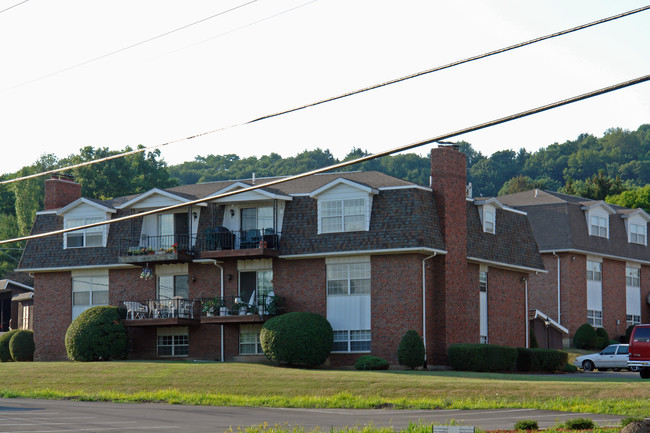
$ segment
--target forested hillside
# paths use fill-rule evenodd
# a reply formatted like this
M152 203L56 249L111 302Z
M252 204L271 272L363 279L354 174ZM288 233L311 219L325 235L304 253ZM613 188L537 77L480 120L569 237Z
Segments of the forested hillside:
M646 124L633 131L610 129L601 137L585 134L572 141L552 144L535 152L508 150L498 151L487 157L466 142L459 142L460 150L467 155L467 175L475 196L495 196L536 188L559 191L588 198L599 199L633 208L641 207L650 213L650 124ZM231 179L247 179L254 173L257 178L301 173L341 162L326 149L306 150L296 156L284 158L274 153L258 157L241 158L235 154L198 156L192 161L168 167L160 157L159 151L136 154L69 171L82 186L82 195L89 198L105 199L143 192L155 187L164 188L176 185ZM45 177L2 186L0 190L0 238L7 239L28 234L37 211L43 208L43 188ZM411 153L385 157L346 167L340 170L374 170L427 186L429 182L430 163L428 157ZM113 155L121 152L85 147L77 154L58 159L55 155L43 155L33 164L14 173L1 176L3 180L40 172ZM0 246L0 274L14 268L20 256L20 244ZM363 149L352 149L343 161L354 159L368 154Z

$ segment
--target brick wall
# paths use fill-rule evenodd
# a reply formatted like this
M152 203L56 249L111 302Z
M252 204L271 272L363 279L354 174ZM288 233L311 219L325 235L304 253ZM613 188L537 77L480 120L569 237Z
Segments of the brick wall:
M640 286L641 300L641 323L650 323L650 307L647 301L648 297L650 294L650 266L642 265L640 273L640 280L641 288Z
M540 273L536 275L530 275L528 283L529 301L528 303L529 309L536 309L547 315L558 322L558 312L557 271L557 257L551 254L542 255L544 267L549 273ZM562 256L566 257L566 253Z
M623 261L617 261L604 259L602 265L602 294L603 316L603 326L611 339L618 339L619 336L625 334L626 324L626 283L625 279L626 263Z
M561 324L569 330L569 337L571 341L578 327L587 322L587 296L586 287L587 283L586 276L586 256L578 254L567 254L561 255L561 275L560 282L561 286L562 320Z
M526 323L528 319L525 306L525 284L521 279L528 274L514 272L492 267L488 267L488 339L490 344L504 345L515 347L525 347L526 341Z
M38 273L34 275L34 287L35 291L34 304L34 336L36 349L34 357L34 361L68 360L65 348L65 334L72 318L72 287L71 274L67 272L51 272L49 273Z

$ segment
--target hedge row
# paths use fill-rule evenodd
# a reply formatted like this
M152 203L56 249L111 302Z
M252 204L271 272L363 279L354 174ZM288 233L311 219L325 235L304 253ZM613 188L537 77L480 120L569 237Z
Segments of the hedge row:
M449 347L448 352L449 362L453 369L467 371L500 372L518 370L528 372L547 372L562 371L567 363L568 356L565 352L548 349L538 349L516 348L504 346L485 344L454 344Z

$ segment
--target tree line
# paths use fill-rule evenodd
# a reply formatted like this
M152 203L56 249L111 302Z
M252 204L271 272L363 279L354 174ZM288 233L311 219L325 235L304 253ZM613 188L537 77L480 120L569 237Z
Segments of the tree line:
M469 142L457 142L459 149L467 157L467 180L472 183L474 196L492 197L537 188L561 192L634 208L643 208L650 213L650 123L632 131L615 128L607 130L601 138L585 133L573 140L553 144L534 152L529 152L524 149L499 151L487 156L475 150ZM334 157L329 150L318 149L306 150L294 156L284 158L276 153L255 157L242 158L234 154L198 156L192 161L170 166L160 158L160 151L143 152L89 166L76 168L69 171L82 186L82 195L88 198L102 200L144 192L152 188L166 188L179 185L225 180L248 179L255 173L256 178L293 175L369 155L367 151L354 147L341 161ZM45 176L1 186L0 191L0 239L8 239L28 235L37 211L43 209ZM388 156L345 167L338 171L377 171L429 187L430 163L428 156L407 153ZM76 153L60 159L51 154L43 155L33 164L13 173L1 176L2 181L132 151L128 146L122 152L88 146ZM0 274L14 268L19 260L22 244L0 246Z

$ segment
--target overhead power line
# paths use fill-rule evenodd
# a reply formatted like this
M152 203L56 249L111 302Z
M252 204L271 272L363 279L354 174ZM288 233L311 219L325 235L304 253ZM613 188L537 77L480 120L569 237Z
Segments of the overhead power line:
M514 114L427 139L384 151L299 174L278 179L265 183L183 203L100 222L18 238L0 241L0 244L23 241L105 225L168 211L198 204L220 198L227 197L299 179L313 175L386 156L436 142L440 143L450 138L512 121L518 119L605 94L645 82L650 81L650 74L644 76L579 95Z
M2 10L0 10L0 13L3 13L7 11L25 3L29 1L30 0L25 0L21 2L20 2Z
M650 9L650 5L642 7L575 27L505 47L444 65L435 67L381 83L370 86L336 96L324 99L308 104L256 118L242 123L233 124L187 137L166 142L161 144L149 146L129 152L65 167L7 180L0 181L0 185L6 184L29 179L107 161L136 153L143 152L183 141L190 140L222 131L287 114L368 91L376 89L449 68L519 48L570 33L618 19Z
M28 84L71 70L105 58L161 38L209 20L223 15L249 5L258 1L259 0L251 0L247 2L218 13L212 15L191 23L182 26L158 35L116 50L76 64L39 77L15 85L3 90L6 91L21 87Z

